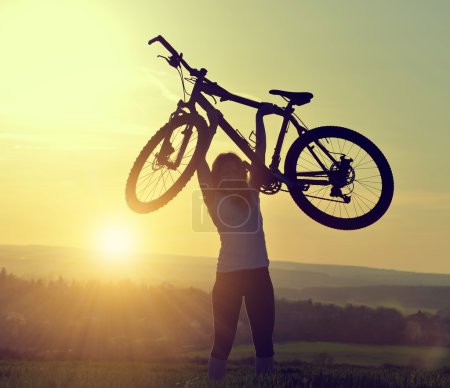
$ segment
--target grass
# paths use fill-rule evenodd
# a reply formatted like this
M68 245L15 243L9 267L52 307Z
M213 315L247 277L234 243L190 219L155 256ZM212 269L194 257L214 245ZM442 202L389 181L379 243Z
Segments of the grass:
M430 371L398 367L385 367L381 368L341 365L322 366L297 362L287 362L277 363L273 375L256 378L252 365L248 363L235 364L231 363L224 381L212 384L208 382L206 375L206 359L199 363L172 362L162 363L99 362L27 361L0 361L0 387L31 387L35 388L84 387L112 388L119 387L263 387L368 387L386 388L403 386L414 387L450 387L450 369Z
M85 387L107 388L126 387L213 387L221 388L230 387L360 387L450 387L450 349L442 348L420 347L381 346L316 342L293 342L284 344L276 344L276 360L274 373L270 376L256 377L254 373L252 346L235 346L231 355L226 378L223 382L212 384L207 380L206 374L208 350L185 353L180 358L164 362L105 362L73 361L14 361L0 360L0 387L40 388Z
M173 386L205 374L205 367L200 365L190 365L174 363L161 364L153 363L112 362L58 361L22 361L18 362L12 361L2 361L0 365L0 387L34 388L85 387L106 387L110 388L121 387L160 387Z
M418 366L433 369L444 367L450 367L450 348L435 347L387 346L320 342L288 342L290 343L275 344L276 361L289 361L300 360L308 362L316 362L326 354L334 363L370 366L380 366L386 364L404 366ZM253 357L254 350L252 345L242 345L234 347L230 356L231 359L240 359ZM204 358L208 357L209 350L185 353L187 357L199 357Z

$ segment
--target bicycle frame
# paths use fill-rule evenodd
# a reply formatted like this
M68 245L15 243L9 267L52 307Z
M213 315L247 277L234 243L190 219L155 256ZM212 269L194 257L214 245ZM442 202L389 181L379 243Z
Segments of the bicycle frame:
M216 83L212 82L201 76L196 81L190 99L186 102L180 101L178 105L179 109L188 108L190 112L196 112L196 103L206 112L210 124L209 129L214 132L219 126L245 155L250 159L252 167L265 175L262 176L273 179L273 177L289 186L294 183L279 170L279 166L281 159L280 155L281 149L289 123L293 123L300 137L307 129L301 126L292 114L294 110L290 103L284 108L278 106L270 103L256 101L230 93ZM274 114L283 117L282 123L270 165L267 167L258 157L244 136L227 121L219 110L214 107L204 94L212 96L219 97L221 101L230 101L257 109L257 115L260 114L263 108L270 108L270 112L265 114Z
M216 83L206 79L207 70L203 68L199 70L191 68L184 59L182 53L178 54L173 48L161 35L148 41L148 45L158 41L173 55L169 58L165 58L170 65L176 68L182 65L188 70L191 75L196 78L191 96L187 102L179 101L177 112L182 112L185 107L192 113L196 113L196 103L206 112L209 122L209 129L214 133L219 126L238 147L251 161L251 167L257 170L265 179L266 183L277 181L284 183L289 187L296 185L302 187L309 184L322 185L329 185L331 180L303 179L306 178L330 178L330 172L318 157L310 146L308 148L323 170L297 173L295 182L279 170L279 166L281 159L280 153L289 124L292 123L298 132L299 138L308 130L299 124L293 115L294 109L291 101L283 108L271 103L256 101L230 93ZM230 101L257 109L256 115L268 115L273 114L283 117L282 123L269 167L264 164L258 157L242 134L236 129L224 118L223 114L210 103L204 94L215 97L219 97L221 101ZM175 164L180 161L191 133L191 128L189 133L184 140ZM333 163L339 163L320 142L314 143L328 156ZM164 141L163 146L170 146L170 134ZM304 177L302 180L297 177Z

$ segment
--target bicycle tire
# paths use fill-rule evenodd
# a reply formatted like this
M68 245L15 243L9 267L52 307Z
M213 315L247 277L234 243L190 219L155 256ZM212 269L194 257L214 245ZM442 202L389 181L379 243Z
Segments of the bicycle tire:
M334 126L329 126L312 129L294 141L287 154L285 161L285 173L289 179L296 182L298 169L309 170L315 162L319 165L308 147L314 146L318 153L322 150L316 145L320 140L322 145L326 144L331 154L343 154L350 158L354 146L358 147L354 151L360 153L362 149L366 154L357 155L357 159L369 156L372 160L373 166L370 160L360 159L359 164L356 159L351 162L353 172L348 174L355 180L342 188L350 191L351 198L349 203L339 203L331 193L332 184L322 186L317 190L310 190L312 185L305 184L302 188L295 184L288 187L292 198L303 212L316 221L328 227L344 230L354 230L369 226L380 219L385 213L389 207L393 197L394 183L392 172L387 159L374 143L362 135L350 129ZM355 191L355 186L361 191L365 189L370 200ZM328 211L331 202L334 202L334 210L339 206L339 213ZM338 139L337 151L331 140ZM371 209L364 213L364 205ZM322 157L321 162L326 162L326 157ZM326 197L327 189L330 189L330 194ZM372 170L378 169L378 175ZM324 197L317 197L320 192ZM328 200L327 208L323 208ZM363 174L376 174L366 176ZM299 159L303 165L299 165ZM330 170L334 169L332 164ZM322 201L324 206L320 207ZM360 215L358 209L362 210ZM308 153L312 156L308 158ZM356 167L360 167L357 172ZM317 184L315 188L321 186ZM370 208L372 202L374 206ZM354 216L349 215L354 212ZM376 187L379 183L380 188Z
M200 116L196 114L183 114L174 117L166 124L156 132L143 148L133 165L129 174L126 185L125 194L126 201L130 209L138 213L148 213L157 210L166 204L178 194L191 178L195 171L199 160L206 155L207 127L206 121ZM192 126L193 130L197 132L197 141L195 145L191 156L180 175L173 180L171 185L168 189L163 178L163 186L157 197L148 199L138 192L138 186L147 180L145 189L154 187L160 180L152 185L151 177L143 176L140 182L140 177L144 169L149 168L156 172L154 168L156 159L151 157L154 152L157 151L168 132L171 132L171 139L177 129L183 127ZM169 172L167 177L172 177L169 169L165 166L167 171Z

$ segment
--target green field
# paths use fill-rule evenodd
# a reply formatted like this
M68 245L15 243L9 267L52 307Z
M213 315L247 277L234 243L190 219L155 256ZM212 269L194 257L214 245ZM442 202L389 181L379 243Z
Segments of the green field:
M374 366L379 366L387 364L392 365L417 366L432 369L444 367L450 367L450 348L432 347L388 346L367 345L335 343L319 342L291 342L284 344L275 344L276 359L279 361L292 361L299 360L311 363L329 363ZM241 346L235 346L232 351L230 358L235 360L253 357L254 351L252 345L245 345ZM185 353L189 357L199 357L206 358L208 355L208 350L203 351Z
M312 364L293 362L276 363L273 375L256 378L251 363L230 364L225 380L220 383L210 384L206 376L206 359L196 363L177 362L155 363L108 362L20 361L0 361L0 387L35 388L105 387L109 388L122 387L230 387L344 387L419 387L450 387L450 368L432 371L398 367L385 367L381 368L356 366L334 365L325 367Z
M105 387L109 388L122 387L290 387L404 387L450 387L450 349L444 348L388 346L378 346L315 342L292 342L284 344L275 344L276 360L274 373L270 376L256 377L254 373L253 360L253 346L235 346L230 357L227 377L223 382L210 385L206 376L208 350L182 353L178 359L156 362L99 362L75 361L0 361L0 387L47 387Z

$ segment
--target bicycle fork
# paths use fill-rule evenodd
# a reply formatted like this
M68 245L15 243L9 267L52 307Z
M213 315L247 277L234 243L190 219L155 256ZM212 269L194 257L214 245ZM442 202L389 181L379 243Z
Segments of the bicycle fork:
M168 131L165 135L164 139L159 152L156 155L156 159L159 165L163 165L172 170L176 170L180 165L185 153L193 132L191 124L187 124L183 130L179 133L183 136L181 143L180 148L176 156L175 160L171 160L171 156L175 149L172 144L175 139L171 140L174 130ZM168 126L173 118L186 112L182 108L181 100L178 105L178 109L170 116Z

